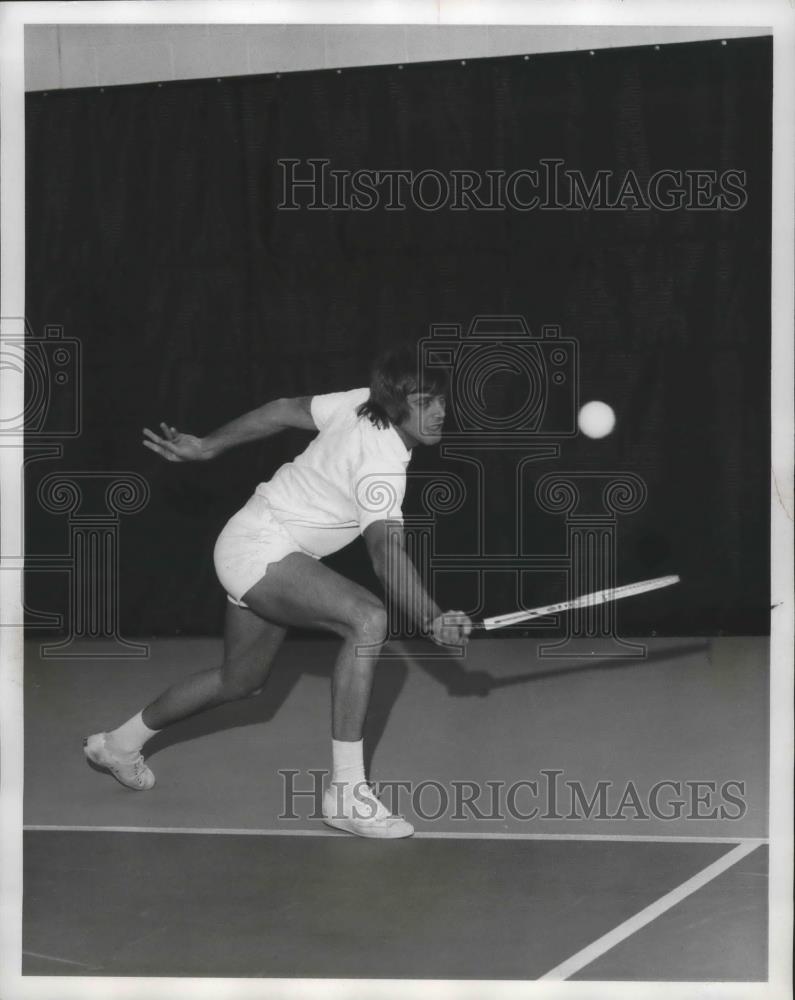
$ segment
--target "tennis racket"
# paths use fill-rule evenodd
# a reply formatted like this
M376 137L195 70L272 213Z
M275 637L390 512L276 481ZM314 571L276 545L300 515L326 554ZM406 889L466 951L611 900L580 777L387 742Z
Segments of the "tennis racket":
M604 589L569 600L535 608L486 618L475 625L486 630L494 630L538 618L575 609L598 605L617 600L664 588L680 582L679 575L670 575L611 588Z

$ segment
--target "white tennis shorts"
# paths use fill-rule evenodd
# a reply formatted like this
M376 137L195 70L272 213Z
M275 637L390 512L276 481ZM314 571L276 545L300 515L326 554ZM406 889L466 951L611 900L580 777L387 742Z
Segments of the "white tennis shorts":
M269 565L279 561L292 552L301 552L315 558L319 558L304 549L276 518L267 500L256 492L241 510L231 517L219 535L214 550L214 563L217 575L231 602L242 607L248 607L240 598L265 575Z

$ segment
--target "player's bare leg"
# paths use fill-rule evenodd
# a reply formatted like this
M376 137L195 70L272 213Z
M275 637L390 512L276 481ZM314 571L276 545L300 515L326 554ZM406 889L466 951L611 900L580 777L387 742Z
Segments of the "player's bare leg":
M292 553L279 562L270 566L265 576L243 596L243 600L259 614L283 625L327 629L339 635L343 641L336 660L332 684L332 723L334 771L332 785L324 797L324 818L331 825L363 836L392 838L409 836L414 830L405 820L391 815L366 785L363 761L362 734L372 687L374 672L387 632L387 619L384 607L372 593L301 553Z
M141 750L146 741L158 731L175 722L209 708L254 694L264 685L276 654L286 632L284 627L263 619L254 613L227 602L224 636L224 655L222 665L186 677L171 686L141 712L113 731L93 734L84 741L84 752L92 762L106 769L124 785L135 790L149 790L155 783L154 774L144 762Z
M128 787L146 789L154 785L154 777L140 756L140 746L159 729L204 709L254 693L264 682L275 654L288 626L328 629L343 639L335 664L332 683L333 786L324 798L324 814L330 825L371 837L404 837L414 832L407 822L390 814L365 785L362 745L362 734L371 692L375 667L387 633L386 609L372 593L303 554L292 553L269 567L264 577L242 597L249 609L242 609L229 603L225 636L225 654L223 666L194 674L170 687L138 715L110 734L97 734L87 740L86 756L107 768Z
M142 715L144 723L153 730L159 730L173 723L203 710L255 694L264 686L276 654L286 633L286 628L264 619L251 611L227 602L224 642L224 658L220 666L196 673L175 683L144 709Z

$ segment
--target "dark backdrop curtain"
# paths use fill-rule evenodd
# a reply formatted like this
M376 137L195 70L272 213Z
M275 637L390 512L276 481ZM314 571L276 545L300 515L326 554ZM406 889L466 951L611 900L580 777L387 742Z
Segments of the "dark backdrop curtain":
M256 485L305 445L309 436L295 431L198 466L167 464L142 447L140 429L163 420L199 435L274 397L325 392L365 384L373 352L394 342L417 342L435 322L468 323L477 314L522 314L535 334L548 322L581 344L581 399L607 399L620 416L616 432L601 442L561 438L561 458L532 466L531 478L556 469L630 471L642 476L649 490L646 505L619 523L618 580L678 573L684 578L676 592L622 604L619 620L624 634L760 633L768 630L770 279L772 41L767 38L689 44L451 62L28 94L27 102L27 316L34 332L54 323L82 344L82 428L58 461L32 461L27 472L27 546L31 554L63 553L68 545L64 517L41 510L36 483L53 470L138 471L152 487L147 508L121 521L121 621L125 635L218 633L225 603L211 563L215 536ZM592 178L599 169L646 178L657 169L745 170L747 202L741 210L501 211L282 211L280 158L327 157L335 169L517 170L555 156ZM490 552L508 552L513 544L514 454L484 455L486 544ZM521 512L529 551L561 552L566 546L563 520L528 506ZM438 518L439 549L445 552L473 552L472 498L461 509ZM64 610L64 574L35 573L27 581L27 606L40 611ZM491 573L486 582L486 614L513 610L516 584L508 574ZM471 602L472 576L448 573L437 581L440 603L457 607ZM416 471L448 470L474 484L470 467L426 448L415 455ZM360 542L329 561L337 568L375 587ZM560 593L561 578L528 573L523 597L543 604Z

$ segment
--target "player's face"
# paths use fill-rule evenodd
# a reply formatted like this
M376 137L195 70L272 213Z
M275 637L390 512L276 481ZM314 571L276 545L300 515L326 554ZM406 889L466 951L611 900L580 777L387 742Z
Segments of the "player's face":
M444 396L418 392L409 394L406 401L410 412L396 428L407 448L412 448L417 445L437 444L441 440L446 407L446 400Z

